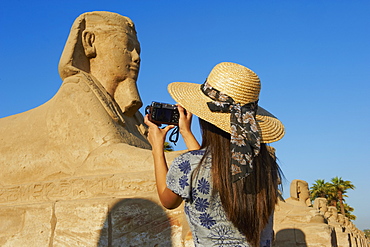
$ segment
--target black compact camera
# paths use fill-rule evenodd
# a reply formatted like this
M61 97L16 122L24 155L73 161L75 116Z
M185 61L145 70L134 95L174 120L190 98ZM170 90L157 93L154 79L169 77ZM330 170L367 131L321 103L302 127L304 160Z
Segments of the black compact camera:
M164 103L156 102L152 102L151 106L147 106L145 110L148 115L149 120L158 125L163 124L174 125L178 125L179 120L180 116L178 109L176 105Z

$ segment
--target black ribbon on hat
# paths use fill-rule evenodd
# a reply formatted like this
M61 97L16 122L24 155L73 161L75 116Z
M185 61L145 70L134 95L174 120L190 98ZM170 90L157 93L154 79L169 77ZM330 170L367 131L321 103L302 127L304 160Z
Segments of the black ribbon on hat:
M212 87L206 82L201 85L201 89L204 94L213 100L212 102L207 102L209 109L213 112L230 113L230 129L231 138L230 142L231 160L231 168L232 181L235 182L248 176L253 170L253 158L259 154L261 141L257 126L256 120L255 118L258 107L258 100L244 105L235 102L232 98Z

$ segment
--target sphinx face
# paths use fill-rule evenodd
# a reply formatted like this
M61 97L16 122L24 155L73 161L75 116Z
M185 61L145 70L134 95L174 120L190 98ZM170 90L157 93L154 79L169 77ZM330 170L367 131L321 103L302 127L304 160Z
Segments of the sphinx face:
M101 83L106 90L115 100L125 115L129 116L133 116L138 110L143 105L139 95L136 84L140 66L140 45L135 35L122 31L117 30L109 33L97 32L95 37L94 44L96 48L96 56L91 61L91 72Z
M136 37L136 36L128 34L122 31L114 30L116 31L104 32L96 32L94 43L96 50L96 56L90 61L91 65L91 73L95 75L106 89L109 94L113 95L116 88L120 82L129 79L136 81L138 76L140 65L140 45Z
M118 35L114 42L116 48L115 57L112 62L116 67L114 81L118 83L114 85L112 96L120 107L124 114L128 116L133 116L139 109L143 105L137 89L136 81L138 76L140 65L140 45L136 38L129 35ZM120 49L118 47L121 45Z
M110 71L116 81L120 82L126 79L131 79L136 81L138 76L140 65L140 45L136 37L129 35L125 33L119 33L110 36L109 40L106 44L107 52L111 54L110 60L110 64L106 66L111 67Z

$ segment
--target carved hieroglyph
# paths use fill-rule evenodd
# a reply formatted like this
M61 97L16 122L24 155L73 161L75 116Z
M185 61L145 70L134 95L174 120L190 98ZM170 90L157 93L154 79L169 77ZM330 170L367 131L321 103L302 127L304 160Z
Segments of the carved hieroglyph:
M169 212L164 210L159 204L156 193L152 156L142 116L138 111L142 104L136 85L140 64L140 47L133 22L128 18L115 13L98 11L81 14L73 24L59 63L59 72L63 82L59 90L53 98L41 106L26 112L0 119L0 163L1 167L0 180L0 246L144 246L179 245L183 234L181 230L183 223L182 208ZM168 163L179 153L173 152L167 154Z

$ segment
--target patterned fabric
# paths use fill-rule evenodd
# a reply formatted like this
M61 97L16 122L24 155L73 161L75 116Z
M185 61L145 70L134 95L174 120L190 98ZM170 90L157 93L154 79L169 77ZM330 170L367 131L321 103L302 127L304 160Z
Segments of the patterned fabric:
M185 205L184 210L191 229L195 246L233 246L246 247L250 246L246 240L245 236L239 232L230 221L228 221L218 193L213 193L213 188L211 176L211 157L207 157L197 173L193 173L205 153L204 149L203 150L191 151L181 155L175 159L169 169L167 176L167 187L180 196L185 200ZM271 246L272 234L272 216L268 224L262 233L260 246L267 247Z
M233 183L248 176L252 172L253 168L252 162L254 157L259 154L261 141L256 122L255 117L258 107L258 101L243 105L243 106L239 103L235 103L232 98L212 87L206 82L201 87L202 92L215 101L207 103L209 108L213 112L217 112L230 113L231 137L230 145L231 157L231 170Z

